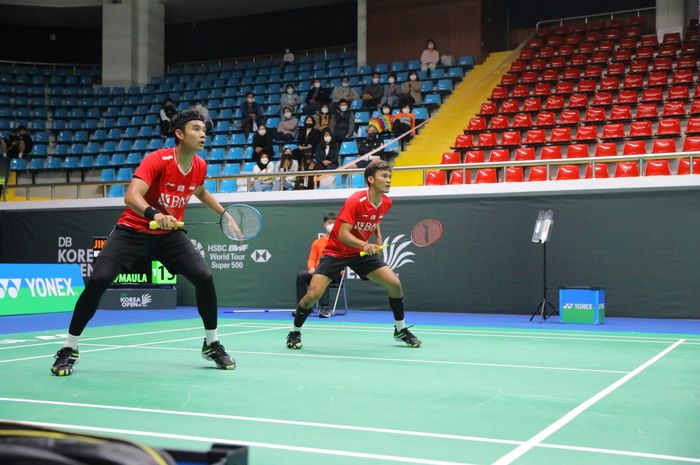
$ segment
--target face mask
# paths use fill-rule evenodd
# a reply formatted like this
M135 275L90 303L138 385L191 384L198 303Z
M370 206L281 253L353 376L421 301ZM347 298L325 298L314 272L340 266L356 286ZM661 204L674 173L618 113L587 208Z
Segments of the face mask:
M388 78L388 82L391 84L395 82L395 79L393 78Z
M325 225L325 229L327 233L331 233L332 229L333 230L334 225L333 223L331 224L327 224Z
M269 163L269 159L267 158L261 158L260 160L261 164L266 165Z
M314 123L312 122L309 122L305 123L305 126L308 128L310 128L314 126Z
M329 113L328 112L328 108L327 107L323 107L322 109L321 107L321 112L325 114Z
M388 114L390 113L390 109L388 108L383 108L382 111L383 114Z
M290 113L284 113L284 117L288 119L291 118L292 114Z
M410 75L409 78L411 81L415 81L417 79L417 75Z
M262 136L264 136L266 134L266 130L262 129L258 131L258 134Z
M434 48L434 44L433 43L429 43L428 45L428 49L432 49Z
M372 82L376 84L379 83L380 79L378 78L374 78L373 77Z
M286 49L285 52L286 53L290 53L290 49Z
M324 141L328 144L331 142L332 138L330 137L324 137Z
M249 103L253 103L254 101L254 99L252 98L248 98L247 101Z
M314 82L313 84L314 88L320 88L321 85L320 82Z
M339 107L342 112L343 110L343 112L347 110L348 107L345 105L343 105Z
M340 84L344 87L348 87L349 86L349 82L343 82Z
M377 133L375 132L371 132L367 134L367 137L370 139L375 139L377 137Z

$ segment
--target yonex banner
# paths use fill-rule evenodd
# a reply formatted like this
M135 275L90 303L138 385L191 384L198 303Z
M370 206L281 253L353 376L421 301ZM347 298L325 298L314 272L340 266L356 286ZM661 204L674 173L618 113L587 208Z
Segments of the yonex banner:
M84 287L80 266L76 264L0 264L0 316L6 315L29 314L71 311Z

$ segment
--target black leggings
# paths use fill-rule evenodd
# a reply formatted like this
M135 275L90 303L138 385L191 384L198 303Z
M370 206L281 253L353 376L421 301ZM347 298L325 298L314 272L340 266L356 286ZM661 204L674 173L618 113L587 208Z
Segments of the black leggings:
M116 276L124 270L123 266L111 257L100 256L94 266L92 275L76 304L69 328L69 334L79 337L88 323L95 313L101 297L114 280ZM181 274L195 286L197 307L205 329L212 330L217 328L217 298L212 276L210 271L199 254L189 254L182 256L169 267L171 272Z

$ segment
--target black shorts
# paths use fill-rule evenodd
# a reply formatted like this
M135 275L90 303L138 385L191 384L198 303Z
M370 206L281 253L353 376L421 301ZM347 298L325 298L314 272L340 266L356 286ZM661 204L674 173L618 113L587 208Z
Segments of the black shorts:
M128 270L136 260L145 257L151 257L159 261L172 273L178 273L178 262L184 258L190 261L194 260L203 261L202 256L197 251L186 233L182 230L175 230L167 234L158 234L158 235L142 233L117 224L111 233L98 257L108 257L118 262Z
M318 266L314 272L323 275L331 279L336 279L345 267L349 267L363 279L367 279L366 277L369 273L385 266L387 266L380 254L362 256L358 255L353 257L339 258L324 254L321 258Z

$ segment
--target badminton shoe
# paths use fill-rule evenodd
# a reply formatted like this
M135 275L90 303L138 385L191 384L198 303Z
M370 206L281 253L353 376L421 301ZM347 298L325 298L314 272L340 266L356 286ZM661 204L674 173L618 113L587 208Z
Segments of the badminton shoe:
M50 370L53 375L58 376L67 376L71 375L75 364L78 363L79 357L79 351L70 347L63 347L54 355L55 361Z
M286 343L288 349L293 349L297 350L302 348L301 333L298 331L290 331L287 337Z
M322 318L330 318L331 316L331 312L328 306L322 306L320 310L319 317Z
M412 332L411 333L408 326L399 331L395 326L394 335L395 340L403 342L410 347L415 348L421 347L422 341L417 338Z
M219 341L215 341L208 345L205 338L201 352L203 358L215 362L219 369L231 370L236 368L236 363L227 353Z

